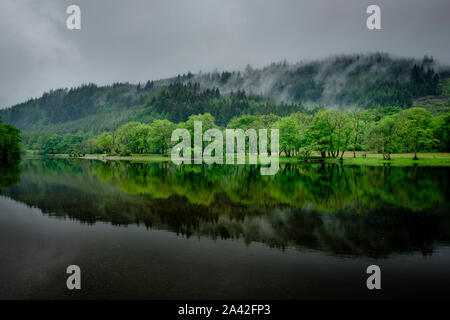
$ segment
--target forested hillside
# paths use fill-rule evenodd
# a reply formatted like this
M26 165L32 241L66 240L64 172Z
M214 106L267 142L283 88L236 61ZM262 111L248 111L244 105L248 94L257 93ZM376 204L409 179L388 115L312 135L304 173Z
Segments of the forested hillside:
M218 126L225 127L234 118L249 115L257 116L270 114L283 117L295 113L314 115L320 109L337 108L343 110L356 107L363 109L406 109L414 105L428 109L434 113L447 111L450 72L448 68L438 65L431 57L425 57L421 60L402 58L394 58L386 54L377 53L369 55L354 55L338 56L320 61L304 62L296 64L275 63L261 69L255 69L249 66L244 71L229 71L180 75L173 78L147 82L142 84L117 83L107 86L88 84L76 88L58 89L45 93L41 96L0 111L0 115L5 123L13 124L24 132L24 141L37 140L39 136L48 136L53 133L77 135L84 138L96 136L105 131L113 131L127 122L136 121L149 124L158 119L167 119L174 123L186 122L192 115L210 113Z
M389 54L377 53L369 55L353 55L337 56L324 60L300 63L292 65L284 62L280 63L274 63L260 70L248 66L244 72L216 72L204 74L185 76L189 81L199 82L202 87L219 87L222 92L241 90L278 101L298 102L338 106L354 104L364 107L373 107L377 105L395 105L403 107L410 107L414 98L421 96L439 94L439 73L444 76L449 76L447 68L437 65L433 58L425 56L421 61L407 58L392 58Z

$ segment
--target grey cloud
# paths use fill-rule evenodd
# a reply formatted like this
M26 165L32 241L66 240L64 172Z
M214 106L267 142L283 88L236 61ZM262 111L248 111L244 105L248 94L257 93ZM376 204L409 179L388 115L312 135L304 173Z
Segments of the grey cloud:
M179 73L228 69L242 69L249 63L254 66L263 66L275 61L286 60L291 62L328 57L333 54L384 51L400 56L421 57L426 54L431 55L443 63L450 64L450 20L447 16L450 6L449 0L379 0L375 1L357 0L310 0L306 1L292 0L132 0L125 1L111 0L64 0L58 1L2 0L0 4L0 107L5 107L42 94L42 92L53 88L74 86L89 82L104 84L120 81L136 82L173 76ZM382 9L382 31L370 31L365 28L366 6L377 3ZM71 4L80 5L82 13L82 30L67 30L65 26L66 7Z

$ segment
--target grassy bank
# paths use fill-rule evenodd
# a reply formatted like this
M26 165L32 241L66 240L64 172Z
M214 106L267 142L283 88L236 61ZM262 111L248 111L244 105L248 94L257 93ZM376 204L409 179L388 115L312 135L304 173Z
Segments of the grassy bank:
M413 160L414 154L410 153L394 154L391 155L391 160L384 160L382 154L357 152L355 157L353 157L353 152L347 152L343 158L343 164L348 165L366 165L373 166L389 164L393 166L411 166L415 165L426 166L450 166L450 153L418 153L418 160ZM126 161L141 162L158 162L171 161L170 155L166 157L159 154L133 154L130 156L110 156L103 154L87 154L79 159ZM279 156L280 163L292 163L315 162L319 162L320 160L318 154L312 154L306 161L298 157L293 157ZM339 158L326 158L325 163L340 163ZM57 154L51 156L59 158L70 158L70 155L66 154Z
M392 166L412 166L416 165L421 166L450 166L450 155L445 158L429 157L425 157L421 158L419 154L419 159L415 160L412 158L399 157L389 160L385 160L381 157L353 158L344 158L343 163L346 165L356 165L379 166L389 164ZM326 162L332 162L339 163L339 159L327 159Z
M414 160L414 153L405 153L391 154L391 160L384 160L382 154L376 153L356 152L356 157L353 156L353 152L348 152L344 154L343 163L347 165L382 165L389 164L393 166L411 166L415 165L430 166L450 166L450 153L417 153L418 160ZM338 158L326 158L326 162L338 163L340 162ZM319 157L319 154L313 156Z

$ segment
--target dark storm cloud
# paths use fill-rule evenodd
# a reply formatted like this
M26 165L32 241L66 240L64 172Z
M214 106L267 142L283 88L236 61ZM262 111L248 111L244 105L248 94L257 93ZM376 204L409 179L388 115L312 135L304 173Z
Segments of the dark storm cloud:
M189 71L242 68L248 63L259 67L281 59L293 62L305 59L314 59L342 53L384 51L401 56L421 57L425 54L432 55L443 63L450 64L450 20L447 16L450 8L449 0L363 0L196 0L132 0L124 1L78 0L62 1L2 0L0 4L0 107L6 107L53 88L73 86L88 82L103 84L119 81L139 82L171 76ZM382 30L370 31L365 28L366 9L369 4L378 4L382 11ZM80 5L82 14L82 30L66 30L66 7L71 4Z

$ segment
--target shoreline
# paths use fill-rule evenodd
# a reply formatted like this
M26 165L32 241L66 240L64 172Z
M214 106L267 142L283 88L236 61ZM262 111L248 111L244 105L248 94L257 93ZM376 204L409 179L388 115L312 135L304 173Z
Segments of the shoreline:
M440 166L445 167L450 166L450 153L428 153L418 154L419 160L414 160L411 154L391 154L391 160L384 160L381 154L369 154L365 157L360 156L355 158L350 153L341 160L338 158L327 158L323 161L316 157L311 157L305 160L295 157L280 156L279 163L282 164L306 164L304 165L326 163L348 165L357 165L378 166L382 165L401 166ZM82 159L89 160L112 161L128 161L140 163L153 162L172 162L170 155L166 157L159 155L151 154L143 155L121 156L93 155L89 155L73 157L67 154L59 154L57 155L44 155L38 157L45 157L65 159ZM239 164L230 164L234 166Z

